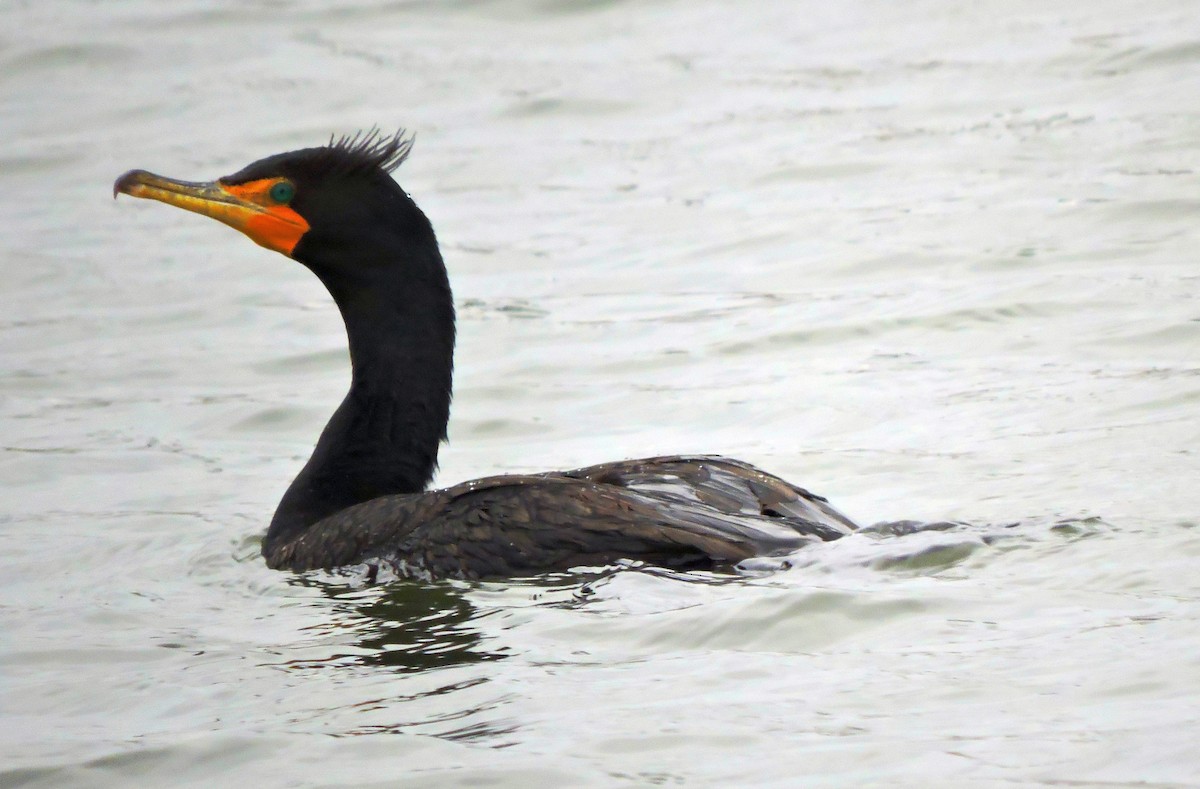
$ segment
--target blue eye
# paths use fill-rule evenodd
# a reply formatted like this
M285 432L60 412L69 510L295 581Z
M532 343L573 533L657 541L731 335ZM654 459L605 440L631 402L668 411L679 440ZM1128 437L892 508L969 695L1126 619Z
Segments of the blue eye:
M295 189L294 185L286 181L280 181L272 186L269 192L271 199L277 203L284 204L289 203L293 198L295 194Z

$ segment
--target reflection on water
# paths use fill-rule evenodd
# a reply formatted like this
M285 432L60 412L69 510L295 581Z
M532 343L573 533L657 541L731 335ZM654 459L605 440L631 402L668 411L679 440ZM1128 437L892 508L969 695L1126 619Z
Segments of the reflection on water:
M481 632L471 623L482 615L468 599L466 587L452 584L430 584L401 580L375 586L348 585L311 574L291 579L292 584L318 589L333 603L329 608L329 629L354 632L353 651L334 654L325 659L290 662L285 664L294 669L326 668L347 665L382 666L401 672L416 672L503 659L506 655L503 649L492 651L484 648ZM437 692L449 692L453 685Z

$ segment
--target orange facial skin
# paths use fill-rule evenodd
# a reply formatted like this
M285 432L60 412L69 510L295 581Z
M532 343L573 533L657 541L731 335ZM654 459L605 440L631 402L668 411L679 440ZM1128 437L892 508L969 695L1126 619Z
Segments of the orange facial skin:
M143 170L133 170L122 175L114 184L114 197L119 193L162 202L213 218L238 230L260 245L290 257L293 249L309 228L308 222L288 205L278 203L270 197L270 188L287 179L273 177L229 186L218 181L205 183L184 182L159 176Z

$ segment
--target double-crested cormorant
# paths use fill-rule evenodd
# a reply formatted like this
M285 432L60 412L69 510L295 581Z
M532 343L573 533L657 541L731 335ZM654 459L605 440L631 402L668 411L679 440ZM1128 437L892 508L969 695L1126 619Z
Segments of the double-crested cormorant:
M412 138L375 132L342 138L327 145L270 156L212 183L181 182L134 169L116 180L113 192L156 200L217 219L241 231L257 243L301 262L321 280L337 304L346 326L352 367L351 389L322 432L311 457L282 498L261 547L269 567L296 571L381 562L406 575L477 578L527 575L631 559L668 567L726 566L754 556L786 554L810 541L840 538L857 527L822 498L745 463L716 456L664 457L614 462L571 471L488 477L443 489L427 490L447 428L456 319L448 277L430 221L389 174L408 156Z

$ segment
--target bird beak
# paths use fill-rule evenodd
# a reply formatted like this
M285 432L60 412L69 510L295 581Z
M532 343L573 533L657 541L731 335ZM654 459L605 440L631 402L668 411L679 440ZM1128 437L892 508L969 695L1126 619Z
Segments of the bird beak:
M264 179L236 185L227 185L220 182L188 182L171 179L142 170L132 170L117 178L113 188L114 199L119 193L158 201L213 218L238 230L260 245L289 256L300 239L309 228L307 221L287 205L272 204L269 197L270 188L282 179Z

